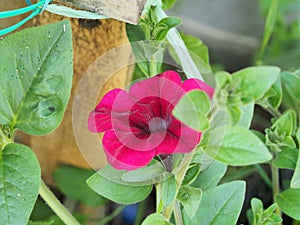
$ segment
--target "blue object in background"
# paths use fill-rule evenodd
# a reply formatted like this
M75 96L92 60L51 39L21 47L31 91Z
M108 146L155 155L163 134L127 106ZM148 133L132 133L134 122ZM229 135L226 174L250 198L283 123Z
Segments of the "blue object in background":
M134 205L129 205L125 207L121 214L122 219L125 223L129 225L133 225L135 221L137 216L138 208L139 205L137 204L132 204Z

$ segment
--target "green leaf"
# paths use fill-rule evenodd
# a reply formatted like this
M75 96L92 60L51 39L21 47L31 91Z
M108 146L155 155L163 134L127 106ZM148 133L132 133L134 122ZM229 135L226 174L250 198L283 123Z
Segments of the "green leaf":
M162 182L162 200L165 207L168 207L174 199L175 199L176 195L177 186L175 176L171 176L166 180Z
M291 188L300 188L300 155L298 150L298 157L293 176L291 180ZM298 130L296 134L296 137L298 141L299 146L300 144L300 128L298 128ZM300 147L299 148L300 150Z
M180 35L185 45L189 52L192 59L195 63L198 69L201 73L201 74L206 75L205 80L206 82L211 81L212 83L211 79L213 76L211 75L212 71L210 65L209 58L209 54L208 47L198 38L194 36L185 34L181 32ZM176 63L180 64L180 61L174 49L170 47L169 52L171 56Z
M292 189L290 188L281 193L276 196L276 202L284 213L293 218L293 219L300 220L300 212L299 208L300 202L300 189Z
M254 103L249 103L249 104L241 106L239 108L241 112L241 116L239 120L236 125L244 127L248 129L250 128L251 122L253 117L254 109Z
M294 170L296 166L298 156L298 152L299 152L296 148L282 147L280 153L279 151L276 155L276 157L272 162L272 164L276 167L281 168L290 169Z
M121 178L124 181L128 183L144 183L145 185L149 184L153 184L165 178L166 180L167 176L166 172L164 168L160 163L156 162L154 164L135 170L124 173Z
M225 88L225 85L232 82L232 78L231 74L226 71L219 71L215 73L215 78L217 83L217 87L219 91L223 88Z
M126 23L126 32L128 39L131 43L139 41L141 41L145 40L145 35L143 29L138 25L134 25Z
M286 72L282 72L281 74L281 78L283 94L282 104L284 108L289 109L293 109L297 114L299 120L300 118L300 76L295 73Z
M149 12L149 11L151 7L152 6L161 7L162 5L162 0L147 0L145 5L144 7L144 11L143 9L142 15L144 15Z
M202 199L194 217L191 220L183 210L183 219L185 225L218 225L222 224L231 225L235 225L237 221L239 215L243 204L245 192L245 182L241 181L233 181L235 182L228 183L218 186L214 188L203 191Z
M241 119L242 113L239 107L228 106L230 107L226 107L226 110L229 115L230 120L230 124L233 126L238 124L238 123Z
M256 198L252 198L251 201L251 208L253 213L252 214L252 223L250 224L255 225L258 223L256 222L261 222L263 211L263 205L262 201Z
M177 17L169 16L170 17L166 17L164 18L159 21L158 25L162 24L166 25L166 27L170 29L176 27L182 23L182 20L181 19Z
M36 201L33 209L30 216L30 220L33 221L49 221L48 218L54 215L54 213L53 211L45 201L41 198L37 198L37 201Z
M279 152L281 151L283 147L295 148L296 146L294 139L291 136L295 134L296 126L296 120L297 120L295 112L292 110L287 110L286 112L275 121L271 127L272 128L268 128L265 130L266 136L266 143L270 148L272 151Z
M194 129L198 131L203 131L209 128L209 122L207 116L207 115L210 110L210 105L208 96L203 92L198 90L194 90L185 94L180 100L175 107L172 113L173 113L174 117L181 121L185 124Z
M158 213L155 213L150 215L143 221L142 225L172 225L172 223L167 222L162 215Z
M196 209L198 209L199 206L202 198L202 190L198 188L190 187L181 187L178 195L177 198L182 205L183 205L185 212L191 220L193 218L196 212L195 208Z
M252 225L260 225L258 224L265 225L275 225L282 222L282 221L281 217L274 212L276 210L277 206L277 204L275 203L270 206L265 210L264 210L262 201L256 198L252 198L251 202L252 214Z
M29 147L19 144L12 143L5 146L3 150L0 153L0 212L1 224L11 225L22 224L26 224L33 208L38 195L41 173L38 161L34 153Z
M159 21L159 22L155 28L153 30L153 40L160 41L162 41L166 39L167 35L170 30L170 29L174 28L178 26L182 23L182 20L180 18L174 17L166 17Z
M262 142L265 142L266 140L265 135L259 131L255 130L251 130L251 132L257 136Z
M264 97L263 98L263 106L265 105L267 108L269 104L272 108L278 109L282 100L282 91L281 82L279 78L266 93Z
M265 26L263 39L260 51L260 58L261 58L268 43L272 34L276 20L277 11L278 7L278 0L273 0L269 9L269 10L266 21Z
M12 128L18 128L29 134L36 135L46 134L57 128L61 121L69 99L72 82L73 65L72 64L72 42L70 21L62 21L54 24L39 27L26 29L10 35L0 42L0 59L1 63L0 68L0 124L4 125L8 125Z
M172 7L176 2L176 0L162 0L162 4L164 4L162 6L163 10L166 10Z
M209 51L207 46L197 37L191 35L185 34L181 32L180 34L188 50L198 56L203 62L207 69L211 70L210 66L209 57Z
M234 84L236 81L239 85L234 92L241 96L241 100L244 104L248 104L254 100L258 100L263 97L266 92L268 91L278 78L280 73L280 68L272 66L262 66L258 67L249 67L236 72L232 74L232 81Z
M97 193L102 196L120 204L133 204L141 201L145 199L150 193L152 189L152 185L144 186L131 186L127 184L120 184L121 178L123 174L121 170L120 173L115 181L110 180L101 175L99 172L91 176L87 181L88 186ZM111 176L113 177L117 174L115 174Z
M227 169L227 166L224 164L220 162L216 161L214 161L211 165L203 171L201 171L201 172L194 182L193 182L191 186L199 188L203 190L207 190L215 187L219 183L221 179L224 175Z
M201 165L197 163L197 164L190 165L189 168L186 173L184 177L184 179L182 183L182 186L186 186L194 182L197 177L199 174L201 170Z
M288 110L273 123L272 128L278 132L276 133L280 136L287 136L294 135L295 133L297 122L296 113L292 110Z
M167 172L160 175L156 177L156 176L151 179L149 178L151 177L145 178L144 178L140 176L135 179L132 175L131 177L131 173L134 175L140 173L138 172L130 171L130 172L118 170L114 168L110 165L106 166L97 172L102 176L102 177L110 181L121 184L125 185L134 186L144 186L151 185L166 179L173 174ZM126 174L128 173L130 174L127 178ZM141 168L142 172L146 169ZM152 163L149 167L153 165ZM128 179L128 181L126 180L124 179Z
M216 159L226 164L234 166L242 166L266 162L272 159L272 155L270 154L268 149L260 139L254 134L250 131L245 128L236 126L226 126L224 131L224 127L220 127L212 131L211 137L216 137L213 143L210 144L206 150L207 154L213 156L216 154ZM224 132L224 136L218 134L218 132Z
M274 203L266 209L263 214L263 221L268 221L270 225L271 224L277 225L277 224L282 222L282 220L281 216L278 215L275 211L277 207L277 203Z
M79 201L87 205L95 206L104 204L108 201L102 197L98 195L87 186L86 181L94 172L93 170L78 168L70 166L62 166L54 170L53 176L57 186L66 196L75 201Z

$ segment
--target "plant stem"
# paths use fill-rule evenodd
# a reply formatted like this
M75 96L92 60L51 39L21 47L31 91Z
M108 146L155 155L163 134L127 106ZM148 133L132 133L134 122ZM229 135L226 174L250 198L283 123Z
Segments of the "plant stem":
M174 214L176 225L183 225L183 223L181 211L180 206L178 201L176 200L174 207Z
M104 225L111 221L112 220L122 212L125 207L126 206L122 205L120 206L109 215L105 217L102 219L101 220L98 224L99 225Z
M155 61L155 57L153 56L151 56L150 60L149 64L150 62L149 70L150 68L150 77L154 76L158 74L157 67L157 62Z
M254 165L257 171L267 186L271 188L272 190L273 188L272 180L269 177L265 171L261 166L262 165L256 164Z
M274 167L276 166L271 165L272 177L273 194L273 200L275 203L275 198L278 193L279 195L280 190L279 179L279 172L278 168ZM277 205L276 212L279 216L281 216L281 211L279 207Z
M163 208L162 200L161 191L161 186L163 186L159 183L155 185L156 189L156 211L157 213L161 213Z
M177 183L177 188L175 196L175 198L168 207L166 207L163 213L163 216L168 220L170 220L172 213L174 209L174 206L176 202L176 198L178 194L180 188L186 173L189 167L191 161L195 152L195 150L193 150L193 151L185 155L185 157L182 162L181 165L182 165L181 168L175 176Z
M55 213L65 224L70 225L80 225L79 223L67 209L63 206L52 192L47 186L44 182L45 181L41 180L39 190L39 194Z
M147 197L145 200L139 203L138 211L137 214L136 219L134 225L138 225L142 224L142 222L145 212L148 200Z
M282 115L280 111L279 110L272 107L266 107L268 108L264 108L274 117L277 118L281 116Z

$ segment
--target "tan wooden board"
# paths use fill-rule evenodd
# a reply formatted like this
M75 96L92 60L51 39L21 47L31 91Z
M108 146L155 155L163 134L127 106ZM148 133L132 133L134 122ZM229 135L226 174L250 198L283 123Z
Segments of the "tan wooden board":
M128 23L137 24L142 12L146 2L146 0L56 0L59 2L78 8L93 12L98 14L107 16L110 18L114 18Z

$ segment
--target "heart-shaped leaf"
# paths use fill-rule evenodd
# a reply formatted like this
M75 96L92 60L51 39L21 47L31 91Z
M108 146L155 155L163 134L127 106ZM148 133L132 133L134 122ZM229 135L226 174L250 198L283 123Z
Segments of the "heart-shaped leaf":
M38 194L41 173L38 161L32 150L26 146L18 144L12 143L5 146L3 150L0 151L0 218L1 224L11 225L22 224L26 224L36 201Z
M0 110L0 125L8 125L11 129L18 128L29 134L36 135L42 135L50 132L57 128L61 121L69 99L72 82L72 42L70 21L63 21L53 24L34 28L26 29L14 34L10 35L0 42Z

